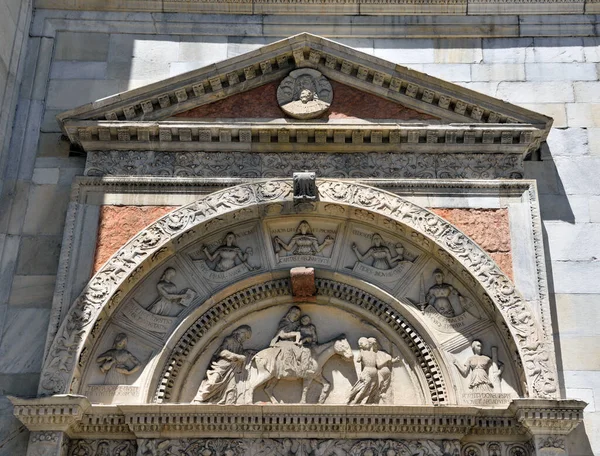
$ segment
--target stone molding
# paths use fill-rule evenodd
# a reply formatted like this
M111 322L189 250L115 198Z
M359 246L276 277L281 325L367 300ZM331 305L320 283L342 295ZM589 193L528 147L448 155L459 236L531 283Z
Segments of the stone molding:
M65 123L66 130L70 137L88 151L132 150L147 151L222 151L283 152L287 151L316 152L340 150L343 146L344 152L411 152L430 151L450 153L488 153L524 154L538 148L544 132L531 126L501 125L490 126L472 125L436 125L384 123L355 124L330 124L287 123L278 125L271 122L260 124L248 121L215 123L195 122L147 122L115 121Z
M282 78L295 68L315 68L328 78L442 119L447 123L461 123L467 130L472 124L507 125L509 130L521 130L532 147L545 139L552 122L550 118L505 102L409 69L311 34L302 33L230 59L140 88L102 99L60 114L57 119L72 142L82 144L95 139L98 134L98 141L110 141L114 137L121 142L149 141L156 136L166 142L172 141L174 136L191 141L196 135L202 143L211 139L202 131L192 133L191 126L180 129L175 133L167 128L142 123L134 132L126 122L146 120L164 120L174 115L217 100ZM253 135L242 129L241 142L252 142ZM324 128L322 123L303 122L309 128ZM117 123L100 126L103 121L124 122L120 131ZM225 142L231 141L224 129ZM217 130L209 136L221 136ZM509 144L509 134L504 134L505 140ZM520 134L516 134L517 142L521 141ZM263 124L263 128L273 128L268 124ZM540 131L534 136L531 129ZM99 130L89 129L95 125Z
M132 0L121 2L99 2L95 0L80 0L76 2L69 0L35 0L35 8L96 10L103 11L123 11L176 12L214 14L267 14L271 15L292 14L322 14L325 7L328 15L350 14L355 15L386 15L390 14L407 15L431 15L435 14L456 15L501 14L573 14L594 13L596 0L537 0L533 1L521 0L433 0L429 1L391 0L384 2L373 0L347 0L341 3L327 0L318 1L302 0L292 4L277 0L242 0L223 2L216 2L212 0L153 0L142 4Z
M426 379L432 403L436 405L442 405L448 402L447 397L446 386L439 363L432 349L414 327L392 307L382 300L356 287L335 280L316 278L317 302L319 297L332 297L364 309L375 315L383 324L388 326L401 337L415 357ZM193 322L172 349L158 381L154 399L156 403L178 400L174 386L193 346L200 344L203 337L219 319L219 315L224 313L230 315L238 309L266 299L290 295L291 284L289 279L280 279L262 283L243 289L219 301Z
M101 151L88 153L85 172L87 176L135 176L139 178L146 176L169 176L181 178L201 177L206 178L233 178L287 177L296 169L319 170L320 175L336 178L369 178L474 179L518 179L523 177L523 154L469 153L444 154L434 153L375 152L345 153L278 152L257 154L252 152L175 152L131 151Z
M507 409L482 409L475 407L387 406L280 405L227 406L202 404L122 405L105 406L92 404L83 396L65 395L31 399L9 397L14 406L14 415L31 431L54 431L65 432L73 439L130 438L243 437L283 438L366 438L376 435L379 439L413 437L417 434L447 438L461 438L468 435L475 435L485 441L500 436L524 443L533 435L567 435L582 421L585 402L574 400L555 401L515 399ZM533 421L526 417L539 417Z
M67 392L77 385L79 373L77 361L83 347L98 319L104 320L108 318L132 285L155 264L172 255L178 243L185 243L185 233L192 229L196 229L217 216L253 206L292 201L292 185L290 180L271 180L242 185L214 193L193 203L172 212L144 230L113 256L91 280L69 311L54 340L44 365L40 386L40 394L54 394ZM535 397L552 397L557 394L556 373L552 352L528 304L518 293L510 281L481 249L462 233L439 217L397 196L368 186L340 181L325 180L318 182L321 204L328 203L359 208L389 218L437 245L456 261L465 267L485 292L482 297L488 296L489 302L495 305L505 320L519 349L527 379L528 395Z

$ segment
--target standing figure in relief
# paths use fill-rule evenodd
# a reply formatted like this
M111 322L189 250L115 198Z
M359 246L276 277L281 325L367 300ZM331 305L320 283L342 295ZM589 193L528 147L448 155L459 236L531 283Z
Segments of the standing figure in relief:
M384 270L392 269L395 265L394 263L403 260L403 255L399 255L393 258L390 250L387 246L383 245L383 239L378 233L374 233L372 237L372 246L363 254L360 253L356 244L352 243L352 249L359 261L359 262L364 263L371 258L373 259L372 267L377 269Z
M346 404L352 405L359 404L370 404L378 402L379 384L377 364L377 354L374 350L372 339L361 337L358 341L360 352L357 360L361 365L361 372L357 381L352 387Z
M163 316L177 316L183 309L183 307L187 307L196 295L195 291L191 289L186 289L178 291L176 286L172 281L176 274L176 269L169 267L164 272L160 280L156 286L159 295L159 299L150 306L147 310L152 313Z
M386 352L381 350L381 348L376 338L369 338L376 356L378 373L379 389L382 398L385 397L391 382L392 365L400 361L400 357L391 358L393 357Z
M251 326L243 325L237 328L227 337L223 341L217 350L213 355L205 378L201 384L193 402L225 404L235 404L238 398L237 386L243 379L244 369L246 362L247 356L253 354L249 351L244 349L243 343L251 338L252 334Z
M218 272L224 272L229 270L236 266L236 258L250 270L255 269L247 263L248 257L253 254L251 247L248 247L244 252L236 244L236 235L232 232L227 233L220 246L211 254L205 245L202 249L204 253L210 261L217 261L214 270Z
M441 269L435 269L433 274L436 284L431 287L427 293L426 298L426 302L434 308L443 316L449 318L462 314L463 312L460 302L460 297L458 291L451 285L447 283L444 283L444 274ZM455 310L449 297L451 296L459 298L454 300L457 307Z
M454 364L457 368L463 377L467 378L470 374L469 383L469 388L475 393L489 393L493 392L493 385L490 380L488 372L492 364L492 360L490 357L481 354L482 348L482 343L478 340L474 340L471 345L474 355L468 358L465 364L461 365L458 360L454 360Z
M274 239L276 253L279 253L281 247L282 248L287 251L292 251L292 255L317 255L326 247L334 242L330 236L326 236L323 243L319 244L317 237L313 233L308 221L302 220L296 229L296 233L290 240L288 245L277 236Z
M138 371L141 365L140 361L126 349L128 341L127 335L123 333L119 333L115 338L112 348L98 356L96 360L102 373L106 374L104 384L109 385L124 385L128 384L127 380L127 376L132 374Z
M300 331L300 323L301 309L296 306L292 306L278 324L278 329L276 334L270 342L270 347L277 347L281 350L274 355L282 362L283 370L289 372L295 372L302 355L301 341L302 335Z

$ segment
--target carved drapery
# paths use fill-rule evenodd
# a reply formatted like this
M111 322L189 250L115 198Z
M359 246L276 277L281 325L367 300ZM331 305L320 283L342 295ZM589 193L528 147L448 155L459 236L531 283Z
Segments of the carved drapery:
M144 276L152 267L172 254L179 244L185 243L186 232L209 232L222 215L235 213L244 214L292 202L293 190L291 180L272 180L242 185L215 193L170 213L140 233L111 258L92 279L69 311L51 347L43 369L40 393L55 394L71 391L79 376L77 361L86 340L102 321L106 321L135 281ZM556 392L555 368L545 340L530 308L489 256L460 231L434 214L395 195L363 185L339 181L323 180L318 182L321 205L330 205L330 209L349 207L379 216L407 230L411 236L423 238L424 242L431 242L447 253L449 258L463 265L484 293L481 297L494 304L509 327L520 353L526 375L529 395L533 397L553 397Z

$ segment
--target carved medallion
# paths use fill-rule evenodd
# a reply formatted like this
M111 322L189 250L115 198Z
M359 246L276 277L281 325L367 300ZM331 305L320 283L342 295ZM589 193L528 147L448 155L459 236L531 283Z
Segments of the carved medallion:
M324 113L329 107L333 99L333 90L331 85L327 79L318 71L312 69L302 68L291 72L280 84L277 91L277 99L279 105L284 112L290 116L299 119L313 119Z

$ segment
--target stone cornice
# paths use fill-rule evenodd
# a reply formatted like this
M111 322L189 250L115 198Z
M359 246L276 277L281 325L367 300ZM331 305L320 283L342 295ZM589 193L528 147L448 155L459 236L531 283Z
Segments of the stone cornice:
M271 15L286 14L322 14L325 8L328 14L376 15L399 14L428 15L434 14L457 15L502 14L596 14L599 8L597 0L426 0L388 0L384 2L376 0L348 0L341 2L326 0L317 1L303 0L291 2L284 2L280 0L234 0L219 2L212 0L149 0L142 3L134 0L117 1L75 0L36 0L33 5L37 8L94 10L107 11L183 12L235 14L267 14Z
M545 139L552 122L550 118L502 101L361 52L314 35L302 33L236 57L137 89L112 96L60 114L57 118L73 143L78 141L72 133L73 121L90 120L99 121L140 122L150 120L166 120L174 115L259 86L279 79L295 68L315 68L331 79L442 119L442 123L486 124L490 127L509 124L526 124L541 131L541 140Z
M181 122L85 121L70 120L64 123L64 127L71 140L80 144L85 150L92 151L108 150L179 151L311 152L403 152L490 153L525 154L539 147L544 132L532 125L518 124L489 125L475 124L440 125L381 123L342 123L292 122L288 123L226 122Z
M460 438L470 435L485 437L509 436L516 440L526 441L532 435L548 432L567 434L581 422L585 403L581 401L514 400L507 409L483 409L475 407L388 406L268 405L233 406L187 404L148 405L90 405L85 397L65 395L31 399L10 398L14 405L15 416L32 431L52 430L66 432L73 438L182 438L186 437L271 438L367 438L375 435L379 438L410 438L417 434L423 437L432 436L439 438ZM533 422L528 418L536 416Z

